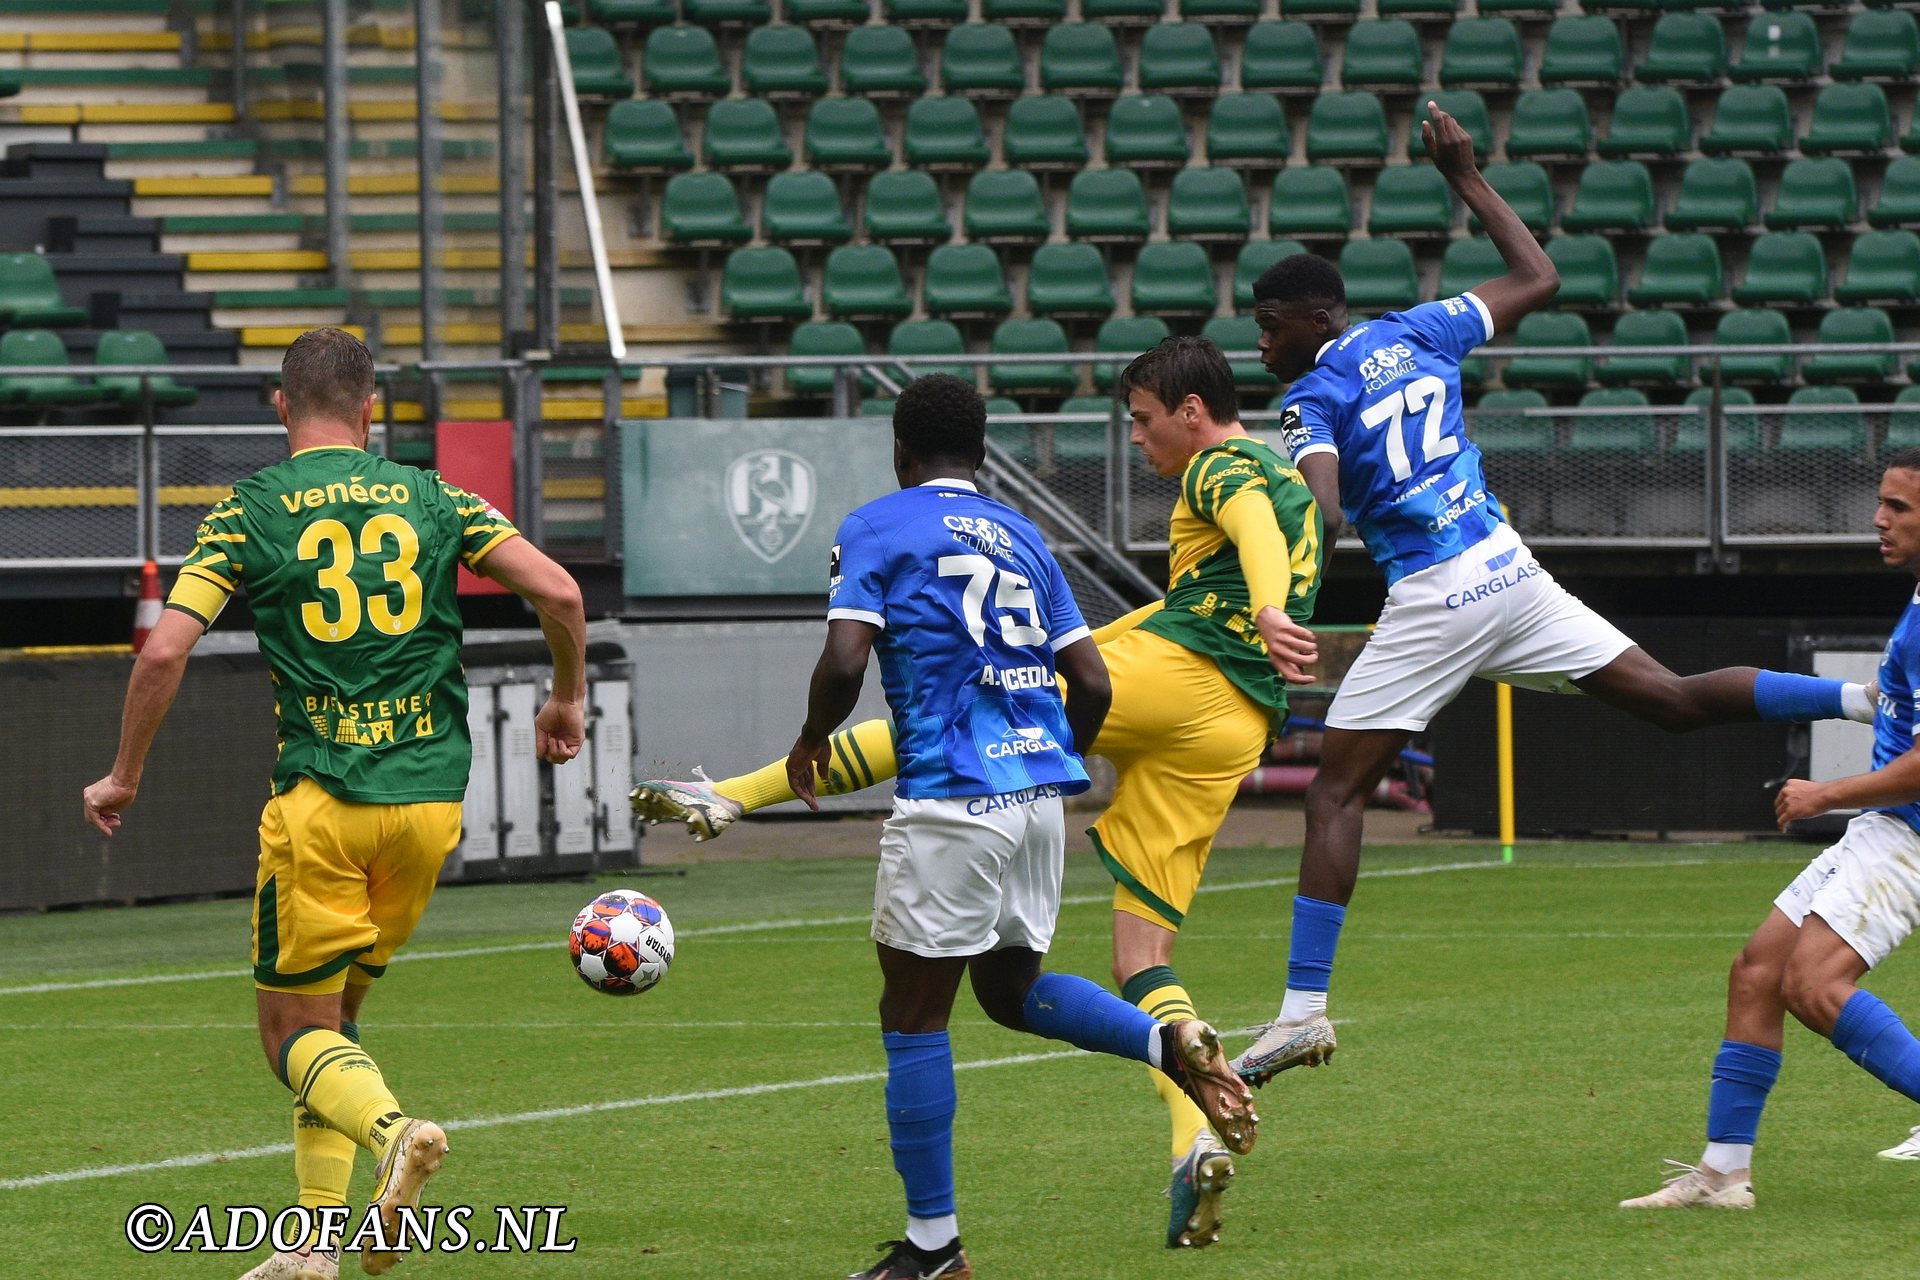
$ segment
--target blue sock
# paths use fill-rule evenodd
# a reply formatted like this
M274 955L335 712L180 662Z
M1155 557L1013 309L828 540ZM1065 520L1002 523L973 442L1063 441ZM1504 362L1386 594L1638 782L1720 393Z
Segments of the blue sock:
M1295 896L1293 904L1287 987L1294 991L1328 992L1335 953L1346 910L1344 906L1304 896Z
M1162 1026L1155 1018L1081 977L1050 972L1041 974L1027 993L1023 1011L1028 1031L1072 1045L1148 1063L1148 1044Z
M1755 1143L1759 1121L1769 1093L1777 1079L1782 1059L1782 1053L1747 1043L1727 1040L1722 1042L1714 1063L1707 1118L1707 1135L1710 1142L1751 1145Z
M888 1060L888 1076L885 1089L888 1122L895 1167L905 1187L909 1215L918 1218L938 1218L956 1213L952 1133L957 1100L949 1036L945 1030L927 1034L883 1033Z
M1868 991L1858 990L1846 1003L1831 1032L1830 1041L1858 1065L1892 1089L1915 1101L1920 1101L1920 1043L1890 1008Z
M1842 694L1845 682L1791 673L1762 670L1757 675L1754 688L1755 708L1762 720L1777 722L1805 722L1844 717Z

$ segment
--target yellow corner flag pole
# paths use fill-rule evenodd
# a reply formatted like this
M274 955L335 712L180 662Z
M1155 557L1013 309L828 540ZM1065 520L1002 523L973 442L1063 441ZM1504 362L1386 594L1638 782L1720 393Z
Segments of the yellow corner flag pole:
M1516 836L1512 701L1512 687L1506 683L1497 683L1496 688L1497 775L1499 833L1503 863L1512 863Z

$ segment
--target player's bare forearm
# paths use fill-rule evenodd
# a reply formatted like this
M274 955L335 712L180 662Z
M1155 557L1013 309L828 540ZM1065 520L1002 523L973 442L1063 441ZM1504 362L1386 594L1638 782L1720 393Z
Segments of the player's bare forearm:
M1111 706L1112 696L1111 679L1095 641L1090 636L1068 646L1056 655L1056 667L1067 682L1065 711L1076 751L1083 754L1091 750Z
M1822 782L1794 779L1784 784L1776 797L1776 817L1783 830L1788 823L1840 809L1864 809L1897 806L1920 800L1920 749L1908 751L1881 769L1868 773Z
M1323 555L1336 541L1343 527L1344 517L1341 505L1341 495L1337 456L1322 452L1303 457L1296 465L1306 482L1322 520L1321 546Z
M86 789L83 795L85 816L91 825L109 836L120 823L120 812L134 802L152 743L176 696L190 655L204 629L199 621L178 610L165 610L135 662L125 698L119 745L111 771Z
M478 563L477 570L520 596L534 609L549 648L555 670L554 697L577 704L584 700L586 631L583 600L577 583L565 569L522 537L510 537L492 550Z
M798 740L810 747L820 747L853 711L863 685L872 645L878 629L868 623L846 619L834 619L829 622L827 639L813 673L809 688L808 713Z
M1477 216L1508 269L1506 274L1472 290L1487 307L1497 332L1511 329L1521 318L1549 302L1559 288L1557 269L1515 211L1486 181L1475 163L1472 140L1458 121L1430 101L1430 120L1422 123L1423 138L1434 163L1463 202Z

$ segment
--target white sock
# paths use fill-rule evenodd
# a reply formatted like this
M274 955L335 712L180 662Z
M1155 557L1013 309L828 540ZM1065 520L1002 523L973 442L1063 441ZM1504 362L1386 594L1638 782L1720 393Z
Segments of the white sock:
M909 1242L919 1248L930 1251L940 1249L955 1240L958 1236L956 1215L946 1215L942 1217L928 1219L909 1217L906 1235Z
M1289 987L1285 993L1282 1005L1277 1016L1280 1022L1299 1022L1326 1012L1328 993L1324 991L1297 991Z
M1147 1046L1147 1060L1150 1067L1164 1071L1164 1038L1162 1034L1162 1024L1157 1023L1149 1032Z
M1841 698L1843 713L1848 720L1860 723L1873 724L1875 708L1873 701L1868 697L1866 685L1847 681L1843 686Z
M1709 1141L1700 1162L1701 1166L1716 1173L1725 1174L1743 1170L1750 1170L1753 1150L1753 1144L1722 1143Z

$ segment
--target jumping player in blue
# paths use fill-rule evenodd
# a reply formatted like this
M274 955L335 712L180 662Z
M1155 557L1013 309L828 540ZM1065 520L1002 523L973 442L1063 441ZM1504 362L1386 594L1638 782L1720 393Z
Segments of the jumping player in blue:
M1344 512L1384 572L1390 590L1384 612L1329 708L1320 765L1307 797L1307 827L1294 912L1286 996L1277 1016L1233 1065L1256 1086L1295 1064L1318 1065L1332 1055L1336 1039L1325 1009L1336 944L1358 871L1365 802L1407 743L1475 676L1549 692L1583 692L1672 732L1741 721L1871 717L1866 687L1741 666L1680 678L1554 581L1506 521L1484 478L1479 451L1464 432L1459 361L1471 350L1550 301L1560 286L1557 271L1528 228L1479 173L1468 133L1435 103L1422 133L1435 165L1484 226L1508 271L1467 293L1349 327L1343 280L1331 262L1303 253L1276 262L1253 286L1263 362L1284 383L1283 441L1327 519L1329 545Z
M842 522L832 558L827 641L812 678L807 718L786 765L795 794L815 808L816 776L827 777L831 734L854 709L871 653L878 656L900 760L894 812L883 828L872 928L883 978L880 1014L888 1068L886 1103L895 1166L905 1186L909 1225L879 1263L849 1280L966 1280L972 1274L958 1236L952 1158L956 1092L947 1023L963 972L986 1014L1001 1025L1150 1064L1182 1087L1236 1152L1252 1147L1255 1123L1247 1086L1229 1069L1215 1030L1197 1018L1166 1024L1082 978L1040 971L1058 912L1065 843L1062 797L1089 787L1079 753L1098 733L1112 699L1107 668L1038 529L1017 511L979 495L973 477L984 457L985 405L970 382L935 374L909 383L894 407L894 468L902 489L857 509ZM1055 670L1068 679L1073 699L1063 705Z
M1920 692L1920 591L1915 592L1892 633L1878 671L1879 694L1871 772L1824 782L1789 780L1775 798L1779 825L1837 810L1859 809L1838 842L1818 856L1783 892L1735 961L1729 976L1725 1036L1715 1057L1708 1101L1706 1149L1696 1167L1669 1160L1677 1172L1661 1190L1620 1203L1622 1208L1752 1207L1755 1202L1749 1171L1761 1113L1781 1066L1786 1011L1888 1087L1920 1103L1920 1042L1884 1002L1856 985L1920 925L1920 752L1915 751L1916 692ZM1920 450L1907 449L1889 458L1880 486L1874 526L1883 563L1920 580ZM1912 1138L1880 1154L1893 1159L1915 1159Z

